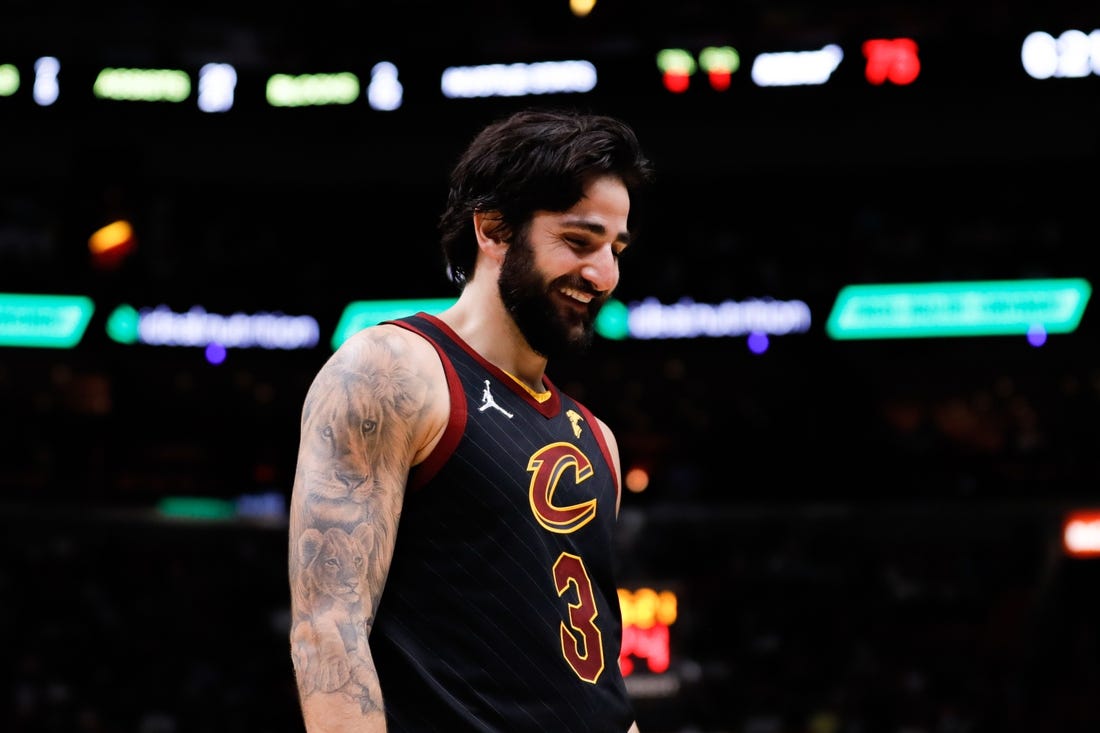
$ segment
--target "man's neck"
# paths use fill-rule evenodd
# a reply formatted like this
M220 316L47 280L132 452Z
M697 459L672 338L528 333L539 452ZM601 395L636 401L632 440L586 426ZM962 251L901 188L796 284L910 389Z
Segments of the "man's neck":
M488 290L472 282L467 284L455 305L437 315L471 347L485 359L510 375L520 383L536 393L546 390L543 380L548 359L531 349L509 313L501 301L497 290Z

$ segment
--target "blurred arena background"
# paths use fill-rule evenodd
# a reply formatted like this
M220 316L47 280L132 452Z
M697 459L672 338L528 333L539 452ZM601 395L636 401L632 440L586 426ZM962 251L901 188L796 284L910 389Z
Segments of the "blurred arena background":
M640 236L622 263L621 320L607 325L588 356L551 365L550 376L616 428L627 478L620 538L629 679L643 733L1073 733L1100 730L1100 355L1095 305L1100 125L1100 7L1093 3L859 2L555 2L191 3L179 6L10 0L0 8L0 515L0 626L8 631L0 672L0 729L12 732L301 732L287 643L285 510L293 478L300 404L314 372L331 353L354 303L454 297L437 252L435 227L451 162L486 121L525 104L574 106L621 115L634 124L658 168L657 187L634 207ZM923 307L993 321L1016 308L1039 314L1014 332L904 333L922 322L913 283L941 288ZM896 330L868 338L828 327L848 287L877 285L901 288L863 315ZM1075 297L1077 319L1059 329L1060 299ZM723 305L741 319L718 334L713 321ZM993 282L1009 290L968 311ZM225 327L223 344L202 334L211 321ZM948 283L973 284L954 297Z

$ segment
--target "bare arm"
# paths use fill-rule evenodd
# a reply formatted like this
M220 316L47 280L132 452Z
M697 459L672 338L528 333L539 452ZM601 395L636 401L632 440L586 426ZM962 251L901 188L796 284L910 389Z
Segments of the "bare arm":
M424 359L413 358L413 337L393 327L377 327L359 333L343 345L319 371L308 392L303 408L298 461L290 508L288 565L292 607L291 652L305 725L309 733L377 733L385 730L383 699L368 640L378 603L390 566L409 468L427 440L430 409L441 393Z
M620 462L620 456L616 437L610 428L603 420L596 418L606 441L612 460L612 467L615 473L616 481L619 488L616 498L615 512L618 517L621 504L622 484L622 474Z

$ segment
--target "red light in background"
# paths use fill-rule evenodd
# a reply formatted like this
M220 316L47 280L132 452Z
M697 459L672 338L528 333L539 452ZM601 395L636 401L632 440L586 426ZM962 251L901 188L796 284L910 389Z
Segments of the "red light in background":
M635 671L635 659L644 659L649 672L664 673L669 667L671 654L670 645L670 627L676 620L678 613L678 600L675 593L667 590L658 592L650 588L643 587L633 591L620 588L618 594L623 620L623 636L619 662L623 674L628 676Z
M712 46L704 48L700 53L699 61L702 68L706 71L711 87L717 91L726 91L730 86L732 74L740 67L739 53L733 48L729 46L716 47Z
M690 75L682 72L665 72L663 76L663 83L666 89L673 93L683 93L689 88L690 82Z
M696 72L696 61L685 49L667 48L657 52L657 65L662 74L662 82L666 89L673 93L683 93L689 88L691 75Z
M1072 557L1085 558L1100 557L1100 511L1079 511L1071 512L1064 522L1062 535L1063 545L1066 554Z
M713 88L718 91L724 91L729 88L731 80L731 74L727 71L712 71L708 73L708 78L712 87Z
M630 675L635 669L634 657L646 660L646 666L650 672L659 673L666 672L670 664L669 628L661 623L647 629L642 629L632 626L626 626L623 630L623 640L620 655L620 667L624 675Z
M914 40L907 38L875 39L865 41L861 49L867 61L865 69L865 77L870 84L881 85L887 81L902 86L910 84L920 75L920 63L917 44Z

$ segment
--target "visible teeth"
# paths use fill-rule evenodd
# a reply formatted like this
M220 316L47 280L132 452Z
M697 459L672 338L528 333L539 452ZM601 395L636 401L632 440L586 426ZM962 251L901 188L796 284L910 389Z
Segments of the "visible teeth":
M561 292L567 296L585 303L589 303L594 297L590 294L571 289L562 289Z

